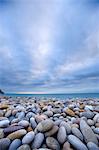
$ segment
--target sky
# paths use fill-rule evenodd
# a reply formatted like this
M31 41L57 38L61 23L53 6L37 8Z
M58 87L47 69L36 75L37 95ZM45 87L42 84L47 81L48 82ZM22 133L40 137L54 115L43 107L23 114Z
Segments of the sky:
M0 0L0 88L6 92L22 92L45 93L70 93L95 92L99 92L99 0Z

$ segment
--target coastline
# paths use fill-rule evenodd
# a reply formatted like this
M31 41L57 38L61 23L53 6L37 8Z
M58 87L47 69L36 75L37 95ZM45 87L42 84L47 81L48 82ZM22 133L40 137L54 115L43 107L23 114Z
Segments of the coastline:
M12 150L15 149L21 150L25 149L30 150L37 149L42 150L46 150L50 149L55 150L77 150L82 148L82 150L91 150L91 148L98 150L99 148L99 98L78 98L64 99L60 100L56 98L49 99L48 97L47 99L32 97L10 97L0 96L0 146L1 150L6 149Z

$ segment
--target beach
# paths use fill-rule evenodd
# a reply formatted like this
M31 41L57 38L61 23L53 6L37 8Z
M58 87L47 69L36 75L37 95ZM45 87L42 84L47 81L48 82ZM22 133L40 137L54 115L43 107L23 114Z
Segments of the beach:
M59 100L55 98L45 98L47 99L32 97L16 97L4 96L0 96L0 150L99 150L99 98L73 98L69 99Z

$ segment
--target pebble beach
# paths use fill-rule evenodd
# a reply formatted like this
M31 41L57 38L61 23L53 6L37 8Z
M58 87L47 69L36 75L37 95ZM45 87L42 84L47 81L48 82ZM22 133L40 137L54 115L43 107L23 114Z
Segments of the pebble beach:
M1 96L0 99L0 150L99 150L99 98L94 99L92 98L64 100L51 99L49 98L45 100L41 99L42 100L38 100L34 97L7 97Z

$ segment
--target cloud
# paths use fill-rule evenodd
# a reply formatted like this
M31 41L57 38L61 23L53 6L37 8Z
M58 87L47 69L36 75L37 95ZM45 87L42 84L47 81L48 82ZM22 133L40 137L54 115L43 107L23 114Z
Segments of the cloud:
M99 27L98 29L99 21L98 22L99 15L99 10L97 9L98 1L85 1L69 0L65 1L55 0L56 1L50 0L47 1L43 0L39 1L37 0L31 1L33 0L23 2L22 0L18 1L6 1L0 1L0 40L0 56L2 56L0 59L0 88L2 88L8 92L28 91L43 92L84 92L97 91L99 88L98 81L99 83L99 73L97 68L99 68Z

